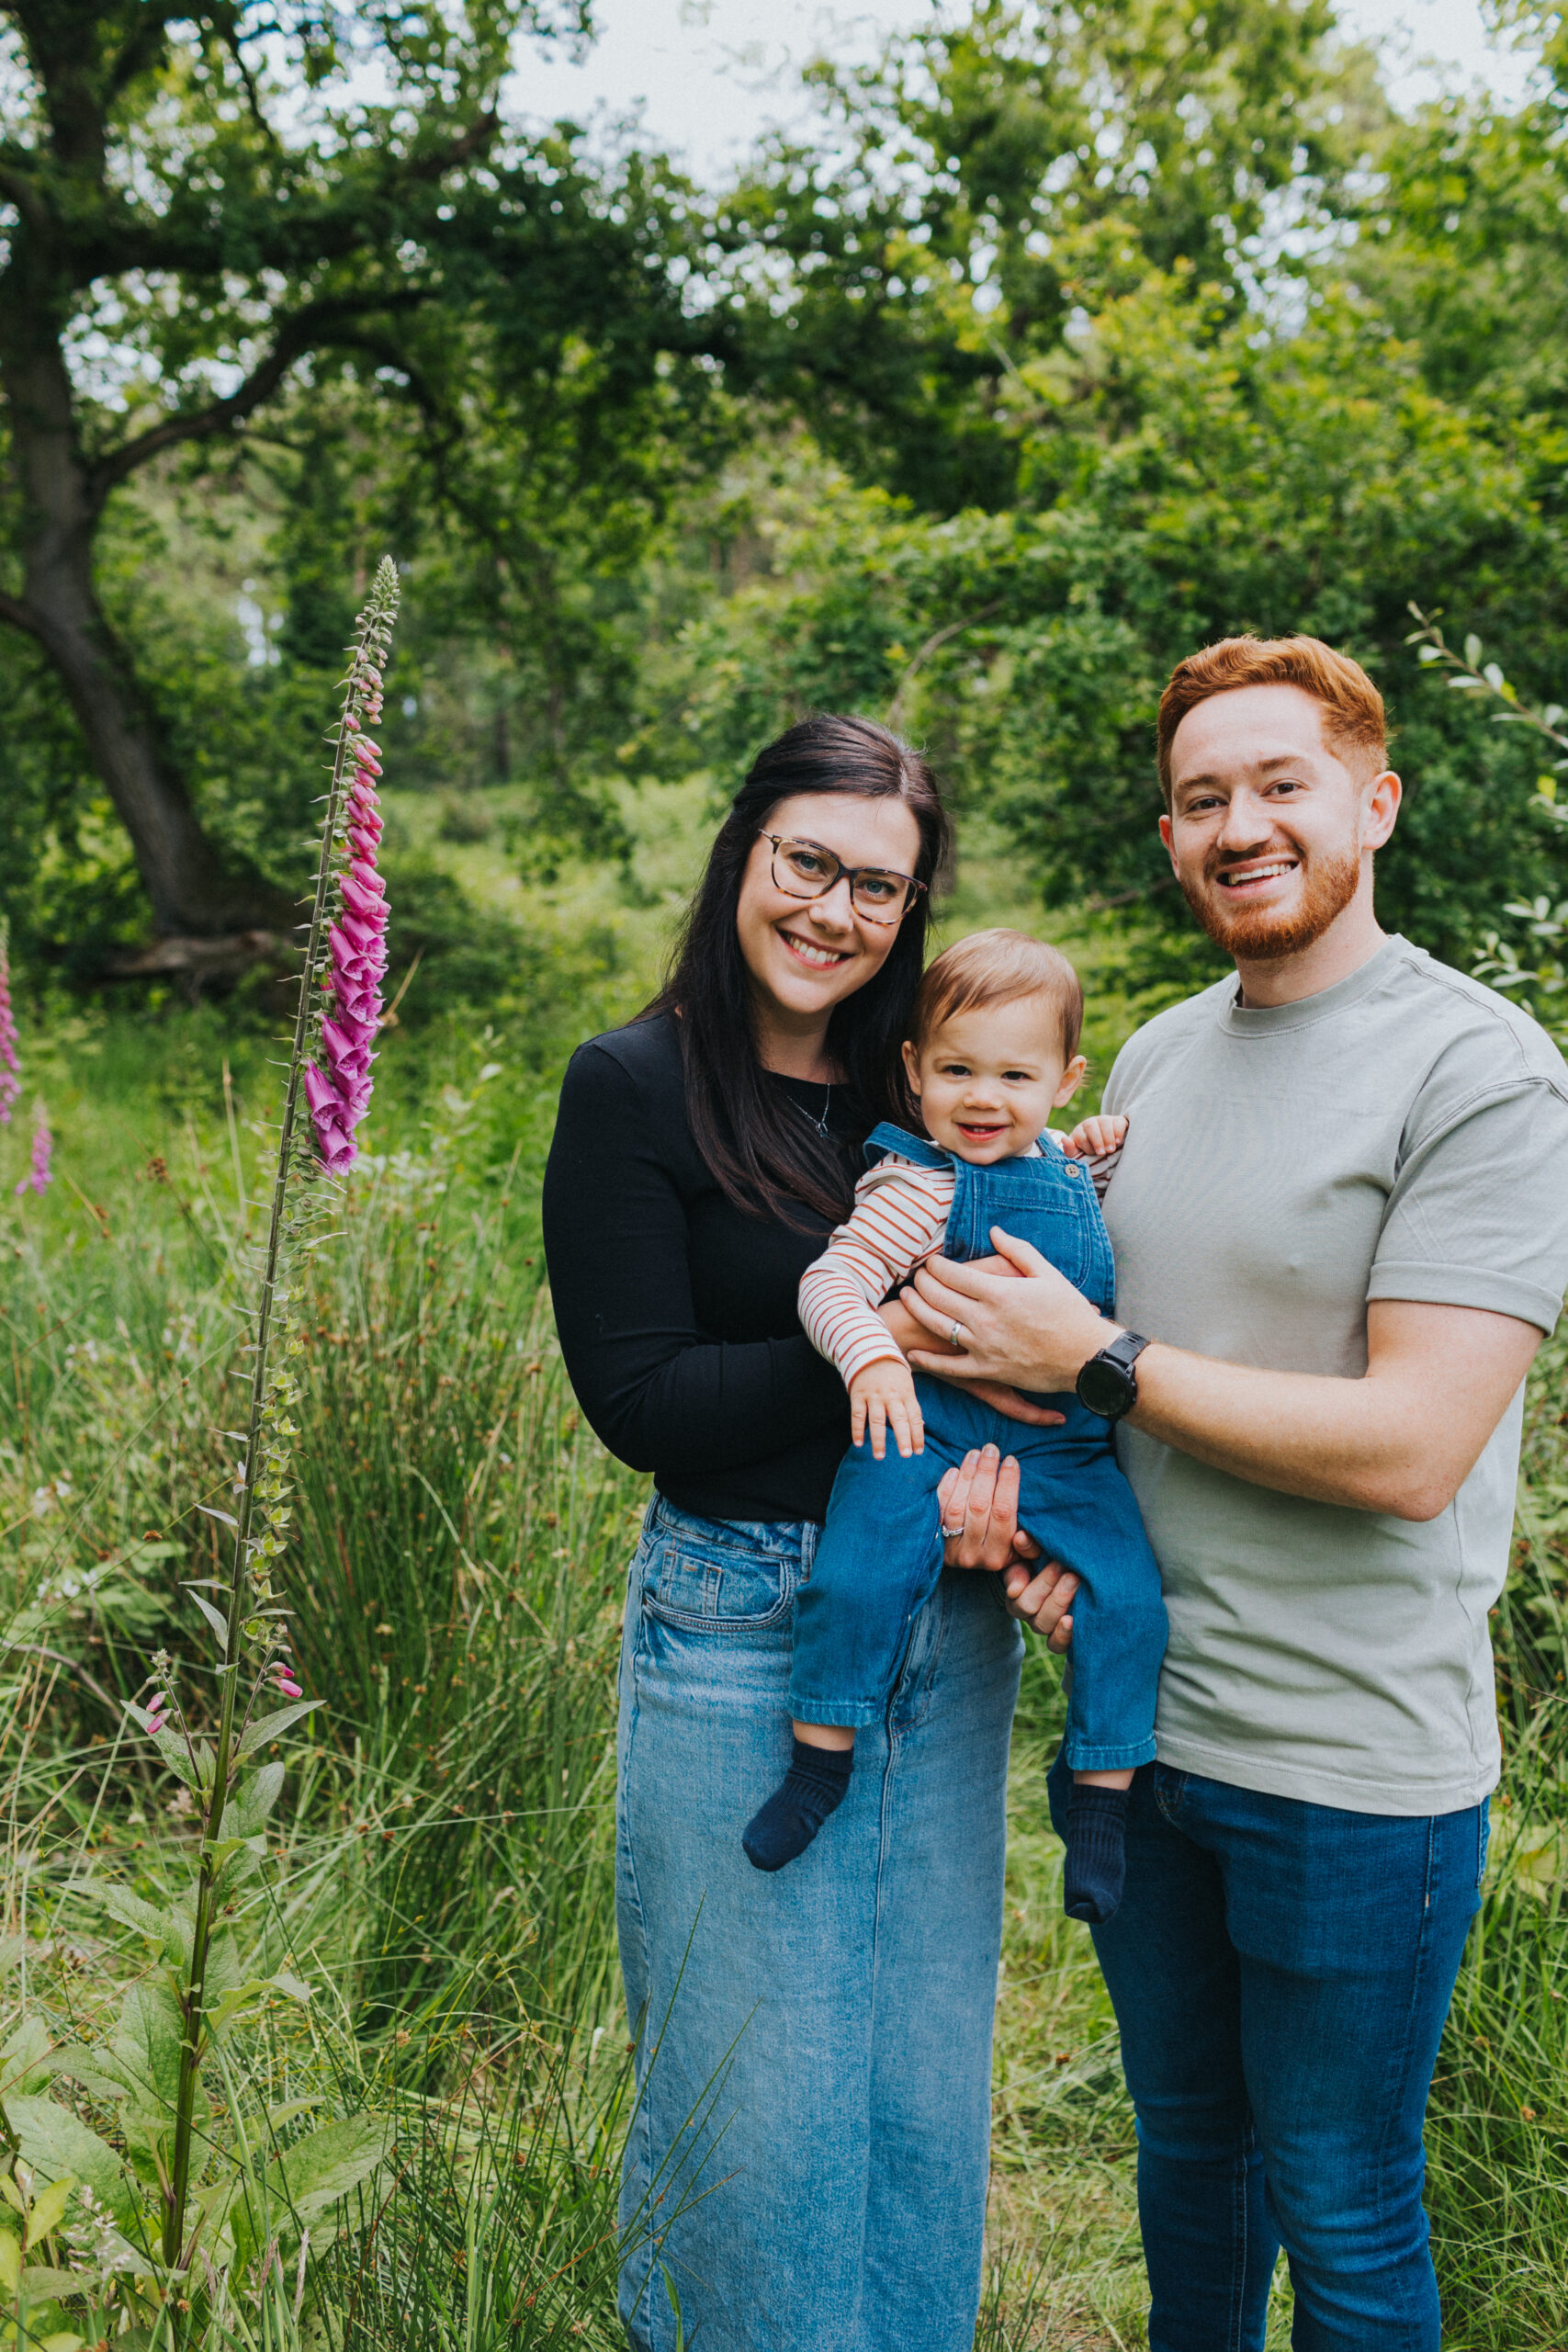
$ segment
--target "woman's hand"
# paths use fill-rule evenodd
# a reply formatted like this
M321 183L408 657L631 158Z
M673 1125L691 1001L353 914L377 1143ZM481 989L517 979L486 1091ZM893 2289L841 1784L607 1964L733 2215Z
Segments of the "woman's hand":
M938 1377L944 1377L943 1361L958 1359L961 1354L940 1335L934 1335L900 1297L888 1302L877 1311L896 1343L908 1358L913 1349L921 1351L920 1368ZM1028 1401L1010 1385L964 1376L963 1385L966 1391L1007 1418L1032 1426L1059 1425L1064 1419L1064 1415ZM999 1256L974 1262L996 1272L1011 1276L1015 1271L1007 1259Z
M944 1551L944 1566L987 1569L1002 1574L1010 1612L1031 1623L1058 1655L1067 1651L1073 1635L1070 1605L1079 1580L1056 1563L1040 1563L1041 1546L1018 1525L1019 1466L1014 1457L1000 1458L995 1446L987 1446L945 1474L937 1490L942 1527L959 1531L948 1537Z
M958 1263L937 1256L919 1268L899 1296L927 1335L906 1351L915 1367L963 1384L974 1393L1000 1383L1051 1394L1071 1390L1084 1363L1122 1329L1106 1318L1032 1246L994 1227L990 1238L1010 1266L1008 1279L991 1272L992 1260ZM956 1351L952 1338L955 1325L961 1336Z
M1021 1589L1032 1580L1041 1547L1018 1525L1019 1466L1014 1456L1001 1457L995 1444L969 1453L961 1464L947 1471L939 1484L937 1500L945 1536L944 1566L1015 1572L1021 1577Z

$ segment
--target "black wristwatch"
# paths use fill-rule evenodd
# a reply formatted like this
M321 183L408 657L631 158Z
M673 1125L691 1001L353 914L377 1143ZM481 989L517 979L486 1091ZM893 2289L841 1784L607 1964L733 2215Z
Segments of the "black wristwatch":
M1077 1379L1076 1392L1081 1403L1092 1413L1112 1422L1123 1417L1136 1404L1138 1393L1134 1362L1150 1342L1144 1337L1130 1330L1122 1332L1111 1344L1085 1362Z

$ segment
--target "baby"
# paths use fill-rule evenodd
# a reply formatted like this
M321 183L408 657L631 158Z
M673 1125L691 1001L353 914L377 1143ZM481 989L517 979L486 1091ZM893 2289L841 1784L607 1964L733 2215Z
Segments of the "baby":
M1015 931L976 933L940 956L923 976L904 1058L927 1136L883 1124L872 1135L852 1214L800 1283L805 1330L847 1382L854 1444L840 1469L816 1557L796 1604L791 1693L795 1744L790 1771L744 1830L744 1849L759 1870L777 1871L806 1849L849 1789L856 1727L884 1717L914 1617L934 1589L943 1555L935 1490L947 1467L989 1442L1020 1460L1020 1524L1081 1582L1074 1602L1066 1759L1073 1771L1066 1878L1066 1910L1098 1925L1112 1917L1122 1898L1126 1793L1134 1768L1153 1759L1156 1690L1168 1632L1158 1573L1131 1489L1116 1464L1111 1425L1070 1395L1036 1399L1062 1413L1059 1426L1021 1426L954 1385L914 1374L874 1310L931 1254L962 1260L991 1255L993 1226L1031 1243L1103 1311L1111 1306L1115 1270L1089 1159L1108 1140L1101 1123L1090 1122L1064 1146L1046 1123L1081 1083L1082 989L1059 951Z

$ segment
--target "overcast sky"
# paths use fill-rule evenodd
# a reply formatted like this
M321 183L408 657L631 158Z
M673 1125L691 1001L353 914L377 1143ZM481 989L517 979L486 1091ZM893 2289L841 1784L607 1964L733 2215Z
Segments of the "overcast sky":
M913 26L931 12L929 0L595 0L601 36L585 63L578 67L536 51L519 76L518 97L532 115L586 119L600 106L620 115L640 103L649 133L704 177L719 176L771 124L798 122L804 116L795 75L815 52L853 57L873 51L887 33ZM1341 17L1348 31L1385 42L1392 86L1401 103L1433 95L1442 80L1485 81L1506 96L1518 96L1525 81L1517 56L1489 47L1477 0L1342 0Z

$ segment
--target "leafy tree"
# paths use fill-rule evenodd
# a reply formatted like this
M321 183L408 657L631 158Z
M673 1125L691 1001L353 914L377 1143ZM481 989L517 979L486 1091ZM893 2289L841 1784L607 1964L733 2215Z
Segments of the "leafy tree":
M756 379L804 413L831 456L934 509L1007 505L1017 492L1018 442L998 419L1012 368L1035 356L1069 349L1074 322L1159 271L1174 300L1202 296L1206 317L1239 309L1260 277L1288 266L1286 228L1298 244L1352 209L1352 177L1387 119L1368 55L1339 45L1326 0L978 0L965 17L896 40L878 62L856 72L820 67L814 76L834 128L816 147L782 145L728 209L725 223L763 298L752 306L747 354Z
M1195 646L1236 630L1318 633L1365 661L1388 695L1411 799L1379 871L1382 914L1436 952L1461 961L1505 898L1561 889L1562 839L1540 826L1530 747L1443 687L1408 647L1410 598L1459 612L1485 606L1493 632L1536 648L1545 675L1568 664L1561 612L1568 550L1533 491L1568 455L1555 426L1514 435L1507 450L1424 387L1416 351L1398 345L1350 294L1322 300L1299 334L1259 338L1255 321L1212 314L1156 275L1100 311L1066 370L1052 354L1019 368L999 418L1015 435L1023 505L934 520L881 492L839 487L784 523L772 575L739 594L691 633L672 764L697 741L727 775L756 740L813 703L894 716L939 754L961 801L1001 820L1054 904L1120 909L1167 957L1193 936L1156 837L1152 730L1158 695L1173 663Z
M1538 62L1532 96L1512 111L1474 92L1447 96L1398 127L1384 147L1380 175L1359 210L1362 231L1353 256L1356 277L1402 334L1419 345L1425 379L1451 400L1471 402L1503 421L1523 413L1562 416L1568 408L1568 27L1554 8L1523 6L1498 11Z
M550 561L572 496L618 514L623 538L660 483L654 416L702 402L710 379L692 368L716 333L687 316L674 264L689 239L684 192L636 155L606 172L589 167L570 130L530 141L503 119L500 92L517 37L580 38L588 0L467 0L459 6L318 8L311 0L174 7L167 0L3 0L9 103L0 127L1 618L27 635L68 698L92 765L127 831L158 930L207 935L292 919L254 859L224 855L204 821L178 719L112 619L100 567L106 523L130 483L174 451L233 452L298 425L309 494L296 498L287 638L293 654L319 662L339 623L337 577L350 550L327 544L344 504L322 439L323 405L336 386L379 466L390 457L405 516L416 486L435 492L467 534L465 590L483 564L507 574L526 615L557 606ZM506 488L506 468L540 457L545 467ZM519 446L520 419L542 428Z

